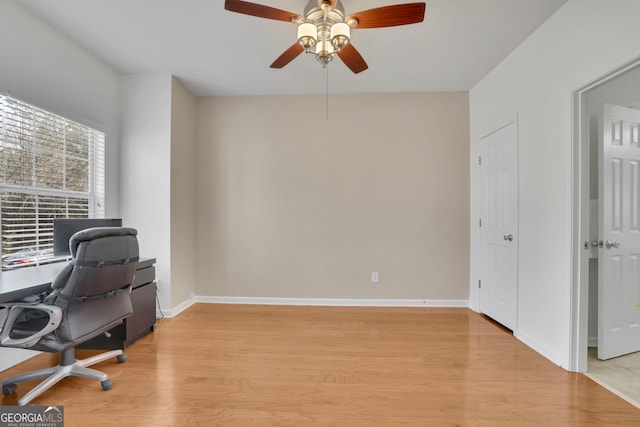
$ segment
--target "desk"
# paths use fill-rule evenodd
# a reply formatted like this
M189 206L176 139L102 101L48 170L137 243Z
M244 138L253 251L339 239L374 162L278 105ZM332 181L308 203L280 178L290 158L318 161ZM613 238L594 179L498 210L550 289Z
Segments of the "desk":
M25 297L39 293L50 289L51 280L65 267L66 263L62 262L60 263L50 264L36 268L27 268L19 270L0 273L0 303L4 303L12 301L17 301Z
M83 344L81 348L104 349L123 349L148 333L154 330L156 321L156 313L155 258L144 258L139 260L135 276L132 285L131 299L134 312L120 324L110 331L111 337L99 336ZM45 268L37 268L24 269L30 271L17 275L13 272L0 275L0 304L21 299L25 297L49 290L52 279L67 263L57 263L44 266ZM19 276L24 280L11 279Z

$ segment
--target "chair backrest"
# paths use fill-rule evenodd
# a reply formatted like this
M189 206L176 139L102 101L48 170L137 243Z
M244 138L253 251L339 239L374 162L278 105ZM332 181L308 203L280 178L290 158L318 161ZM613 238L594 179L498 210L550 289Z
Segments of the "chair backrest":
M78 343L86 340L115 326L132 313L130 297L130 287L136 270L139 253L137 231L131 228L113 227L101 227L82 230L73 235L70 241L72 260L58 275L52 284L53 291L46 302L60 306L63 311L62 322L57 331L58 338L70 342Z

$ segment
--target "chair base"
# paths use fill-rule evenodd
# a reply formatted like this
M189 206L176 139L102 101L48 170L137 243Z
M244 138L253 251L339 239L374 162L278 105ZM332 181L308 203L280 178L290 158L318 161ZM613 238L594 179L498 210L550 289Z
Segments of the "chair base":
M16 389L16 383L18 383L43 378L47 378L31 390L18 401L18 406L24 406L63 379L67 377L74 376L82 377L101 381L103 390L109 390L114 382L108 379L108 375L100 371L95 370L87 367L117 356L119 364L127 360L122 350L113 350L80 360L76 360L70 364L60 365L35 371L14 376L7 378L2 381L2 386L3 394L9 394ZM63 353L61 361L66 359Z

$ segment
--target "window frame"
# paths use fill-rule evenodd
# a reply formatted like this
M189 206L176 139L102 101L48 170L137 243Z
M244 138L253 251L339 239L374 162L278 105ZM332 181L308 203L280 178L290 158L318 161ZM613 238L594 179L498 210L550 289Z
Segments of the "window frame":
M31 158L31 186L5 182L5 177L0 174L0 246L0 255L5 259L11 253L23 251L46 251L53 247L52 228L53 218L85 217L90 218L105 218L106 180L106 144L107 134L96 126L70 117L65 117L27 102L0 93L0 149L16 142L5 137L10 126L20 129L32 127L36 130L36 120L40 120L39 125L51 125L50 129L55 129L55 124L62 127L62 132L55 133L50 137L57 142L43 147L37 145L42 135L35 132L25 132L26 138L20 144L28 144ZM29 220L33 223L31 227L35 244L31 246L27 240L24 246L16 245L17 250L6 252L5 241L7 237L4 233L6 229L3 225L6 220L2 204L5 195L16 193L35 196L32 216L25 218L23 230L29 230ZM87 170L86 175L86 192L67 188L72 169L67 169L68 160L84 161L85 159L66 150L73 144L78 144L68 132L73 129L81 131L81 135L86 137L82 142L80 151L86 151ZM37 156L48 155L61 156L63 164L62 183L58 188L42 186L38 186L38 177ZM53 256L51 251L51 256L39 257L20 266L9 268L3 261L0 274L40 267L68 259ZM38 207L46 204L46 200L64 210L64 214L54 213L41 214ZM70 215L70 207L75 207L74 203L80 199L85 200L88 208L79 215ZM5 118L10 114L11 125ZM54 198L63 198L65 203L59 204L61 200ZM19 138L23 137L21 132Z

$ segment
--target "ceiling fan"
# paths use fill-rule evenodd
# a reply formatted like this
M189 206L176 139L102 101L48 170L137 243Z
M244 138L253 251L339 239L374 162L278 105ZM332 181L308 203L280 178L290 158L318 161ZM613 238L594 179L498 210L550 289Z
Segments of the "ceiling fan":
M283 68L303 52L313 54L324 67L337 55L350 70L357 74L367 69L368 65L351 42L350 30L357 29L390 27L418 23L424 20L426 6L425 2L393 5L366 10L346 15L341 0L309 0L302 15L263 5L239 0L225 0L225 9L234 12L264 18L289 22L298 25L298 40L283 53L271 64L270 68Z

